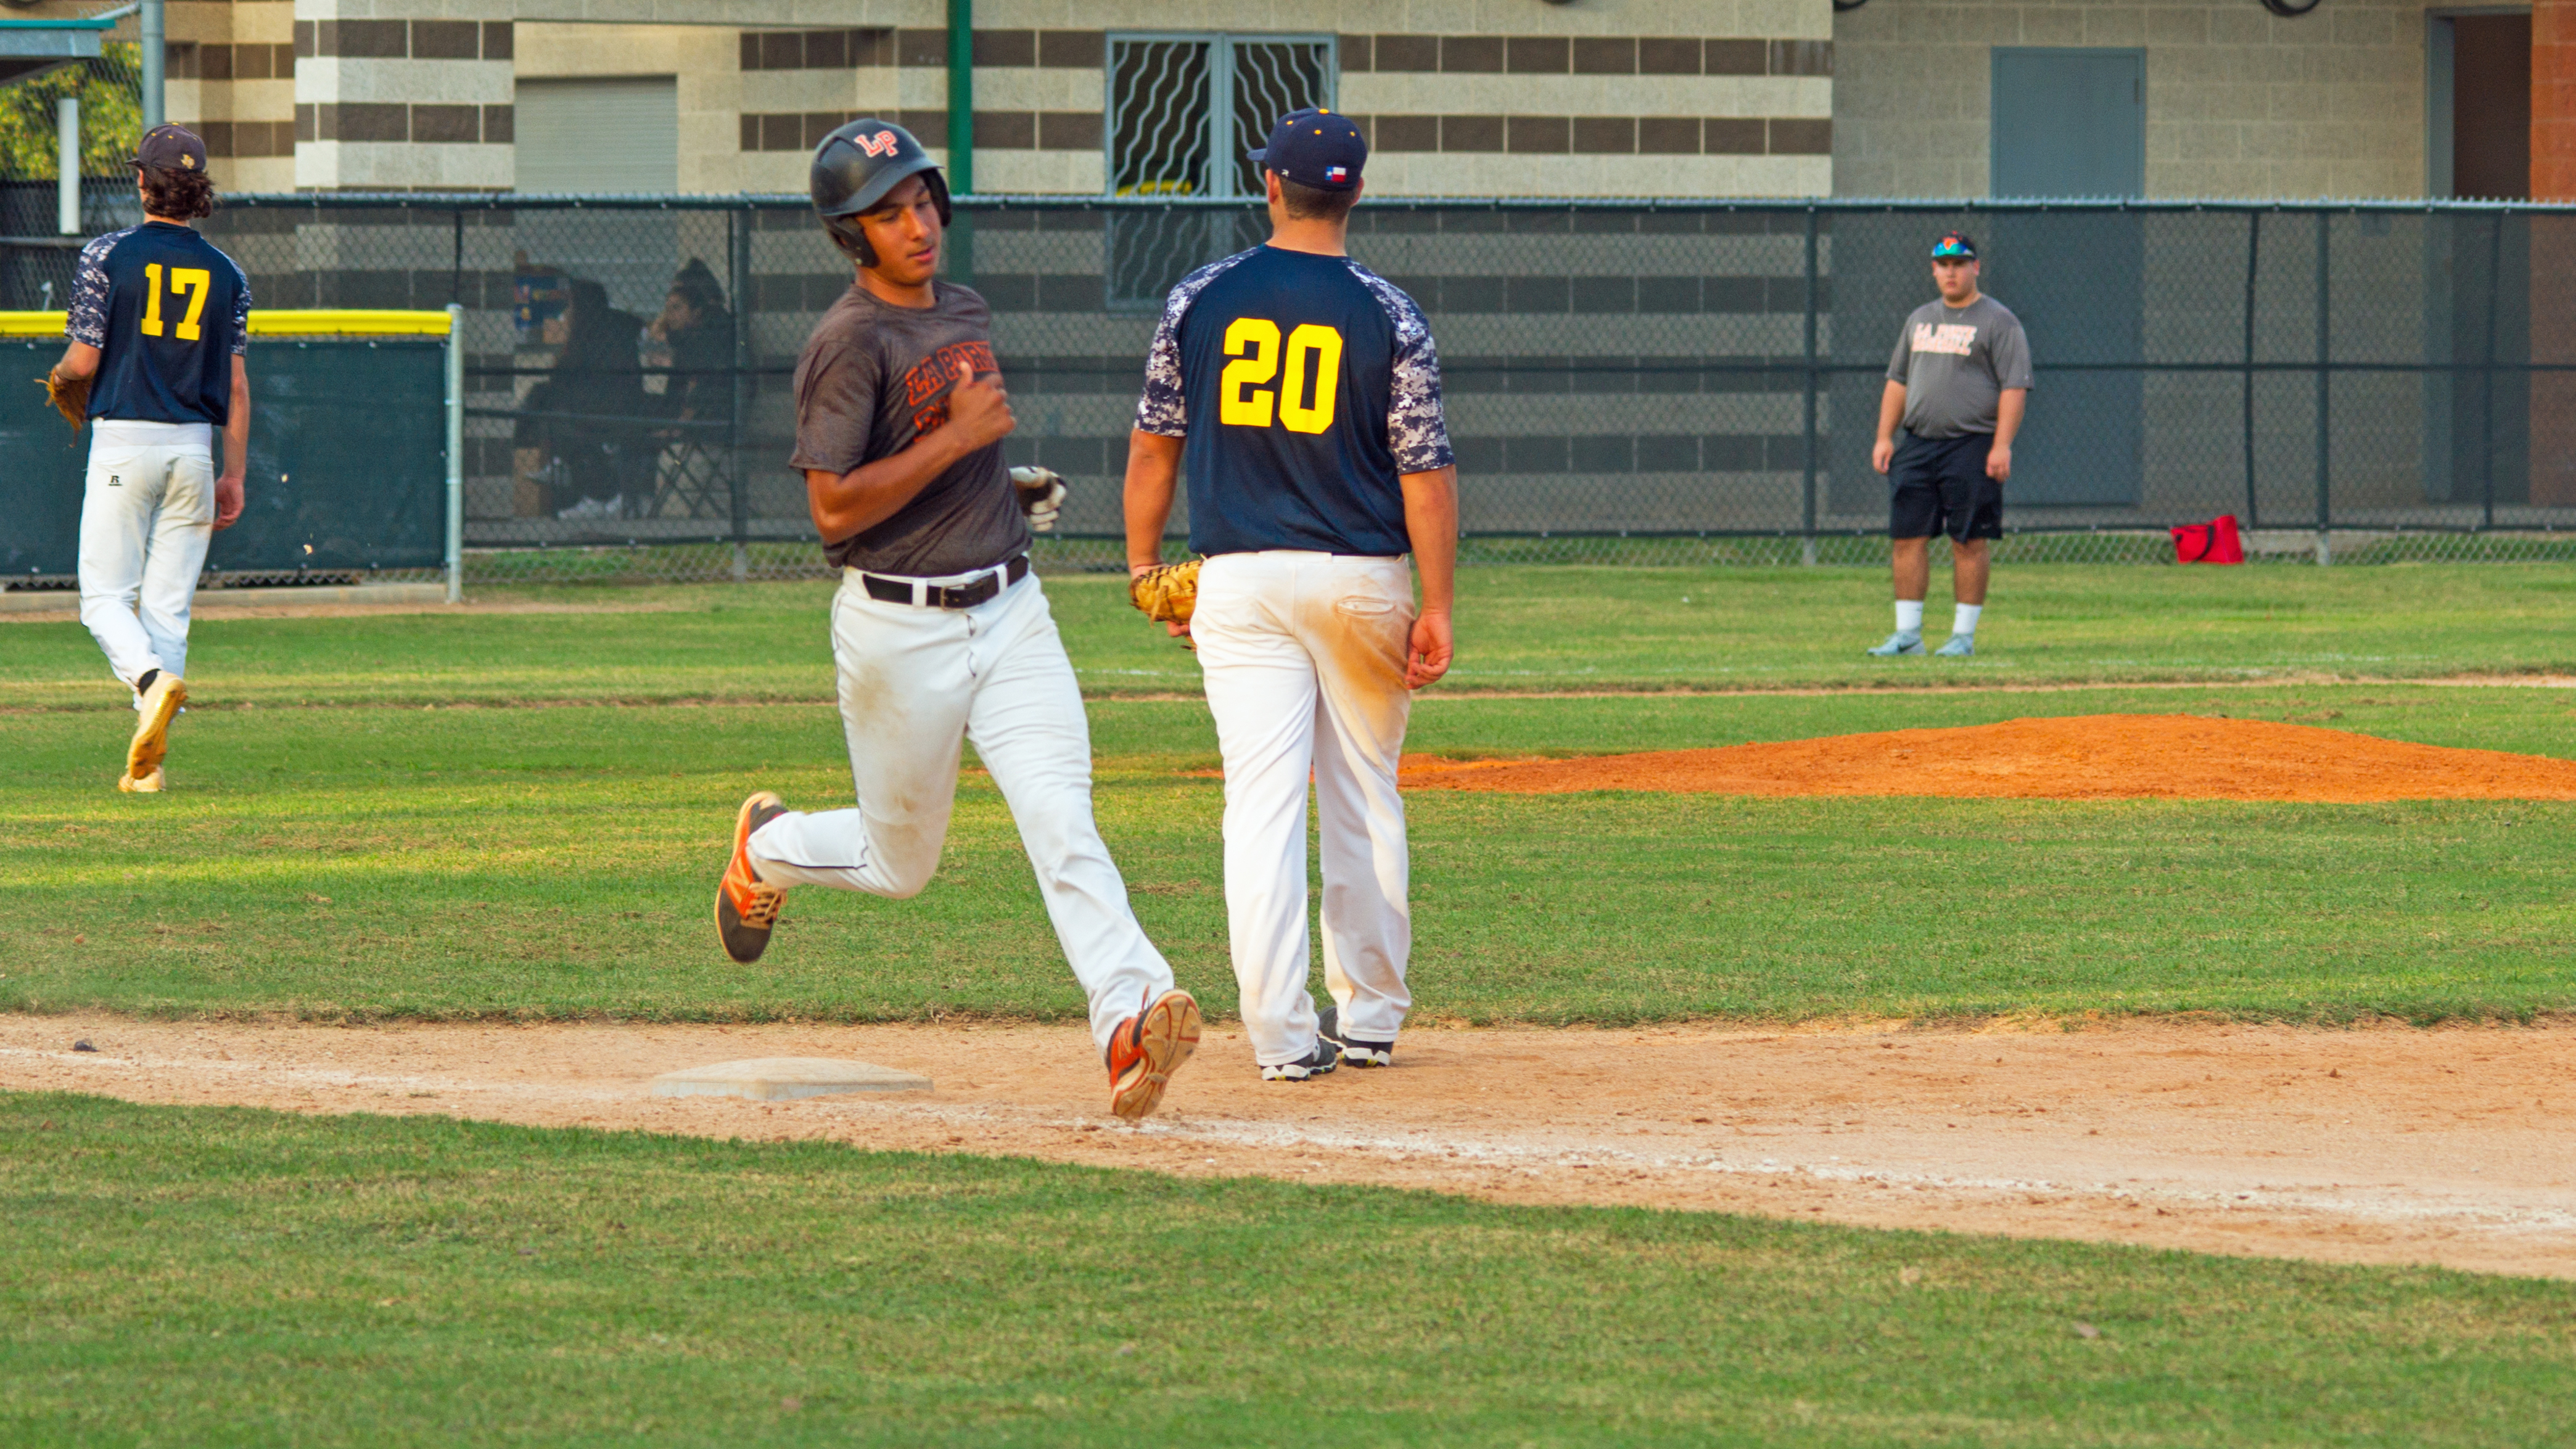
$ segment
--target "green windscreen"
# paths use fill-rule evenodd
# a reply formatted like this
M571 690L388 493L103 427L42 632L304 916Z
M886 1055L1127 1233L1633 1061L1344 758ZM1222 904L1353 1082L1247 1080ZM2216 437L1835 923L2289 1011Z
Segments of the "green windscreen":
M445 484L443 342L435 338L255 340L248 356L253 410L244 515L212 540L206 567L228 573L436 567L444 561ZM0 387L0 576L67 576L76 572L78 527L90 431L75 436L49 406L39 381ZM63 347L60 339L0 341L0 375L40 380Z

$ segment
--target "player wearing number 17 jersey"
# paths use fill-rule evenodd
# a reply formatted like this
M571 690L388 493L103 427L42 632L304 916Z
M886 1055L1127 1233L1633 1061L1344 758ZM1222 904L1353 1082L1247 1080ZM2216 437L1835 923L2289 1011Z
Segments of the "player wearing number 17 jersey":
M1260 153L1273 232L1269 243L1195 271L1172 291L1151 349L1131 450L1125 495L1131 572L1156 564L1179 465L1186 460L1191 543L1205 558L1187 631L1195 641L1223 758L1225 887L1243 1018L1265 1081L1303 1081L1339 1066L1385 1066L1409 1004L1409 861L1396 772L1412 691L1447 671L1458 506L1435 349L1423 314L1404 293L1344 254L1348 215L1359 194L1367 146L1356 124L1309 109L1281 118ZM1323 960L1332 1006L1318 1019L1308 987L1306 803L1310 773L1321 816Z
M182 127L163 124L144 134L133 159L146 221L89 242L77 263L66 326L69 344L51 379L55 395L77 398L85 386L91 440L78 544L80 612L116 676L132 690L138 714L120 790L160 792L168 725L186 699L186 654L193 593L214 532L230 526L242 512L250 408L245 360L250 290L242 270L189 224L213 211L214 195L203 141ZM216 476L212 435L224 432L223 472Z

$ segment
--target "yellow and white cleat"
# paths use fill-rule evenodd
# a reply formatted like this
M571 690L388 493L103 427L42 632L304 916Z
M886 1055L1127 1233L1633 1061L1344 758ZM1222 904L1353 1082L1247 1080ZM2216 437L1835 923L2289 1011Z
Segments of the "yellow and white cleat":
M173 718L188 698L184 679L162 671L142 698L139 716L129 747L126 778L135 781L137 789L146 788L142 783L157 776L167 752L167 733Z
M120 792L133 793L162 793L165 788L164 770L156 767L139 778L130 773L120 777L117 786Z

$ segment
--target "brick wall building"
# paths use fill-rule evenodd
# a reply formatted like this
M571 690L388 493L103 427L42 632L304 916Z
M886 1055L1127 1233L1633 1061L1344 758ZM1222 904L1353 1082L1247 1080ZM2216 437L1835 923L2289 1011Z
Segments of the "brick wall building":
M2292 17L2252 0L1872 0L1838 13L1830 0L1500 0L1480 8L1279 0L1253 14L1201 0L982 0L976 10L973 139L977 190L1046 193L1241 189L1233 111L1319 98L1364 121L1377 152L1372 179L1384 193L1729 196L2013 194L2041 181L2158 196L2277 197L2525 194L2532 169L2576 175L2576 94L2569 0L2540 0L2539 11L2410 0L2330 0ZM894 114L942 152L951 144L944 0L168 0L169 115L203 128L224 183L239 189L532 189L649 189L706 193L797 190L812 140L853 113ZM2052 145L2135 159L2071 173L2044 154ZM14 15L80 14L91 0L41 0ZM585 156L638 185L583 185ZM649 135L648 155L616 148Z
M1138 0L1076 6L1039 0L986 0L977 8L975 138L978 189L1019 193L1227 187L1221 158L1197 155L1201 176L1168 175L1175 157L1149 154L1194 119L1226 125L1228 94L1326 100L1370 127L1381 189L1417 194L1818 195L1833 190L1833 15L1827 0L1672 0L1655 4L1502 5L1483 11L1292 0L1266 7L1255 30L1230 6ZM674 189L695 192L798 190L812 140L853 113L892 113L944 153L948 145L945 7L937 0L169 0L170 117L205 129L221 181L240 189L504 189L521 186L517 91L535 81L552 106L578 106L582 83L660 81L670 89ZM1196 115L1163 114L1174 86L1198 86Z

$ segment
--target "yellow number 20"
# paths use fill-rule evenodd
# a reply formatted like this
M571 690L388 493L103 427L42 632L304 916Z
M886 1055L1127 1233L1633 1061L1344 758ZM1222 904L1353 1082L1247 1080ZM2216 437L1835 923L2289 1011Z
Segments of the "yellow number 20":
M1268 428L1275 418L1291 431L1319 435L1331 427L1336 401L1343 339L1336 329L1320 324L1302 324L1288 334L1283 355L1279 324L1263 318L1241 317L1229 324L1223 343L1229 361L1221 376L1220 420L1223 425ZM1285 384L1275 393L1269 386L1285 367Z
M169 274L169 291L187 296L188 304L184 318L175 327L176 339L194 342L202 336L200 322L211 287L211 272L206 268L171 268ZM142 335L163 336L166 328L161 313L163 266L158 263L146 264L147 283L144 314L138 326Z

